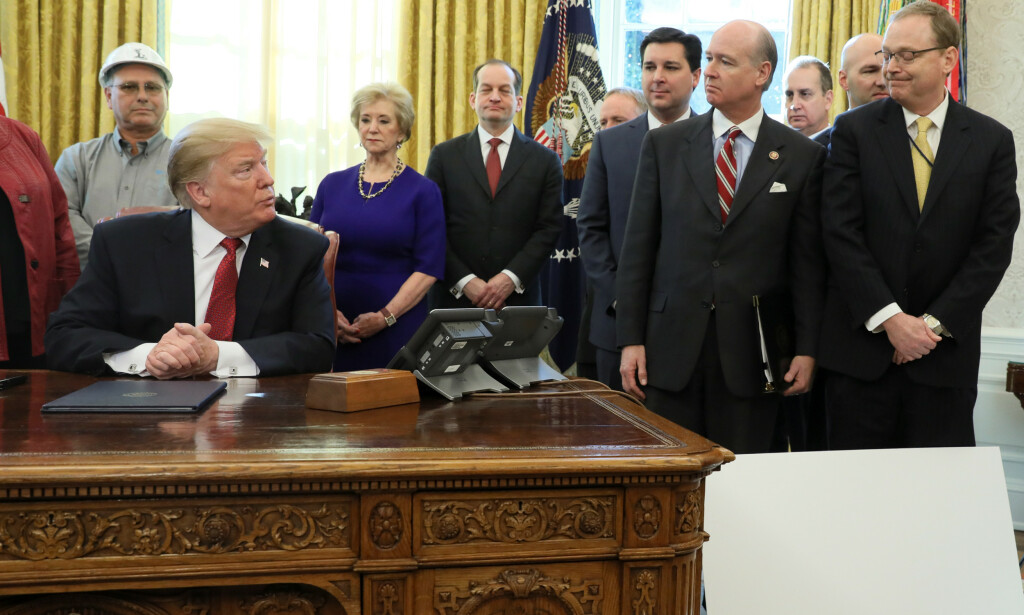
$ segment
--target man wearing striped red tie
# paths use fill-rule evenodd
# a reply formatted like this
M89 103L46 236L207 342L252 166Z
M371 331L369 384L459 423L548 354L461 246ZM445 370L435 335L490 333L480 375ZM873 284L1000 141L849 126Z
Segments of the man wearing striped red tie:
M768 29L750 21L732 21L715 32L705 52L704 87L712 112L648 133L642 148L617 279L617 341L622 350L621 373L625 390L644 399L649 409L738 453L768 452L771 443L780 397L768 394L753 298L759 296L782 312L792 311L794 358L782 375L786 395L806 393L812 384L823 295L824 265L820 237L819 206L824 148L765 115L761 105L762 92L769 88L777 63L777 49Z

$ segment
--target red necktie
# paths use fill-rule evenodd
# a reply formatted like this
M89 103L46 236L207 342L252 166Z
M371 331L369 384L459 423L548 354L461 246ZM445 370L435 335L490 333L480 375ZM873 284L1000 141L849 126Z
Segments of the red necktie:
M716 161L716 168L717 182L721 219L723 224L726 222L733 202L737 179L737 167L734 149L735 139L741 134L741 130L734 126L730 131Z
M492 197L496 196L496 193L501 173L501 163L498 149L498 145L502 143L501 139L494 137L487 142L492 146L487 158L486 167L489 184L491 189Z
M220 243L227 251L217 269L205 319L211 326L209 337L214 340L232 341L235 319L235 294L238 278L235 262L236 251L243 243L241 239L235 238L225 238Z

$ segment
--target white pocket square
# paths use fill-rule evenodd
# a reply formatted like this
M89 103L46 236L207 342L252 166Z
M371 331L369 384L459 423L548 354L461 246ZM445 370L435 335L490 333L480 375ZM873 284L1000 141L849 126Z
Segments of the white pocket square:
M785 184L777 182L774 182L769 191L771 193L779 193L788 192Z

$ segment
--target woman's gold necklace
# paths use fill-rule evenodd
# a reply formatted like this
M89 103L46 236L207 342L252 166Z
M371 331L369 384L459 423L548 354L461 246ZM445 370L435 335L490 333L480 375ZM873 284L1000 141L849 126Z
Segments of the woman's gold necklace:
M360 194L364 200L368 200L377 196L384 192L401 172L403 168L403 162L398 157L395 170L389 179L378 192L372 193L373 183L370 184L370 193L364 191L363 187L366 162L365 160L360 164L358 179L358 185Z

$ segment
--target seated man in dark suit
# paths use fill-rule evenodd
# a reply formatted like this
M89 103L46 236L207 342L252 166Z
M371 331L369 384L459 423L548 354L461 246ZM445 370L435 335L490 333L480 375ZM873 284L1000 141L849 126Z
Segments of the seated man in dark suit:
M430 308L481 307L499 309L506 305L543 305L538 273L552 253L561 229L562 170L560 161L554 152L522 134L513 124L513 117L522 109L521 74L503 60L489 60L475 69L473 77L474 90L470 95L470 102L479 117L479 126L470 132L437 145L431 151L424 175L439 185L446 215L448 244L444 280L439 280L429 292Z
M211 374L219 377L329 371L334 351L333 311L322 262L329 241L312 230L275 218L273 179L266 168L264 143L270 136L259 126L228 119L208 119L193 123L180 132L170 147L168 173L171 189L186 210L168 213L140 214L106 222L95 228L87 268L50 320L45 339L49 368L100 375L109 371L166 379Z

